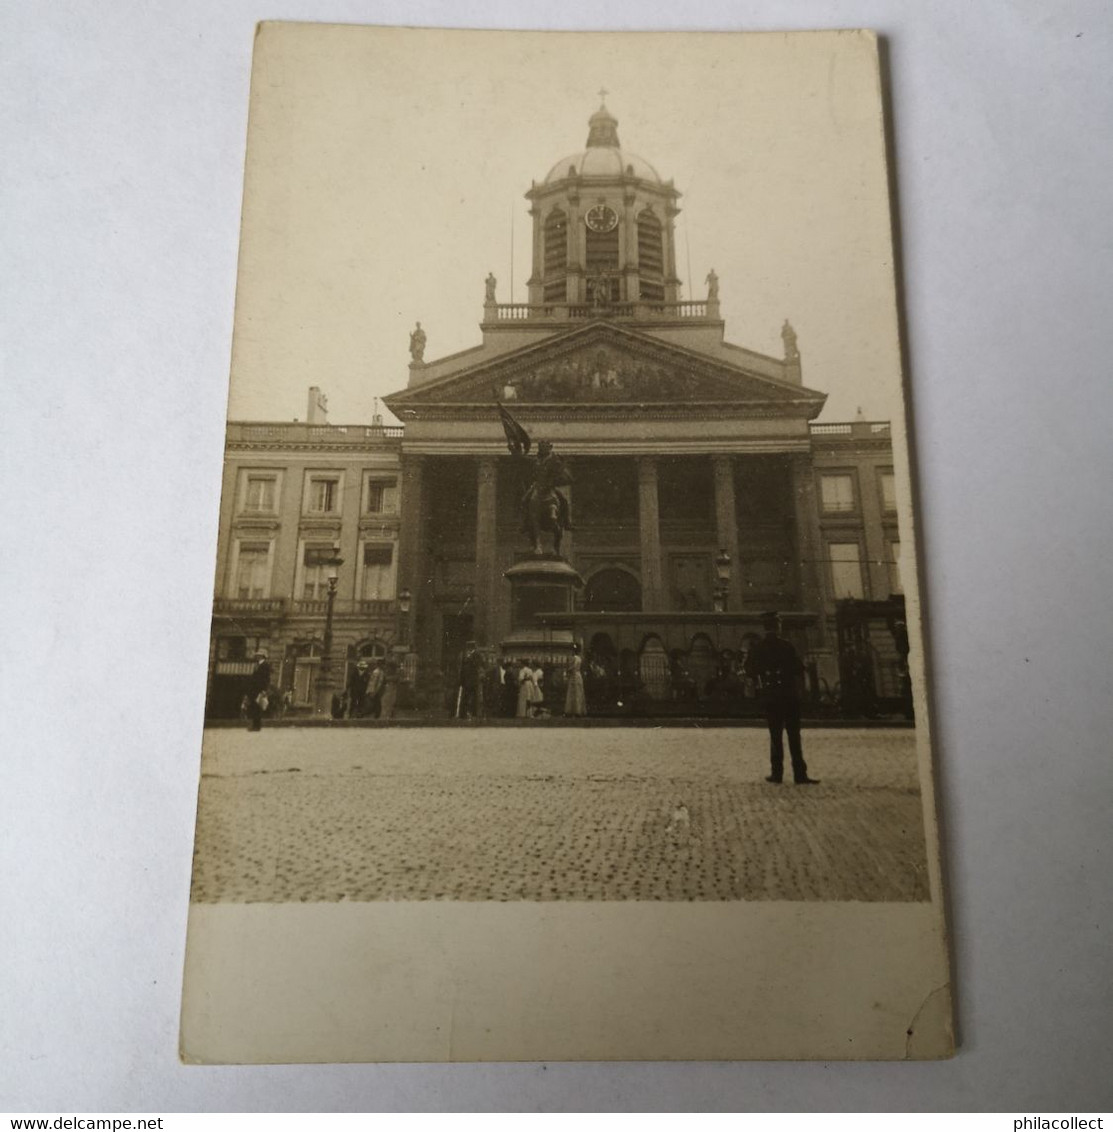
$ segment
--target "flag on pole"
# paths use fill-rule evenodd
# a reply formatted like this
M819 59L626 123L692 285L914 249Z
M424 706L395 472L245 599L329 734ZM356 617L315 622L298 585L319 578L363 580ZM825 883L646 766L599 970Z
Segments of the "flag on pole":
M502 404L498 402L498 409L500 417L506 436L509 450L512 455L529 454L532 444L531 439L526 431L509 413Z

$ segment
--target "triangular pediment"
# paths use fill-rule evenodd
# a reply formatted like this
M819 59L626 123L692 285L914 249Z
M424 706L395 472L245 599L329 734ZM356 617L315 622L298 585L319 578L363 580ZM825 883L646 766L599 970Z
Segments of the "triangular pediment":
M392 411L412 415L423 407L478 406L501 402L511 405L593 406L673 405L794 406L811 417L821 409L825 395L788 381L756 373L714 357L635 331L602 322L560 334L438 379L389 396L386 401Z

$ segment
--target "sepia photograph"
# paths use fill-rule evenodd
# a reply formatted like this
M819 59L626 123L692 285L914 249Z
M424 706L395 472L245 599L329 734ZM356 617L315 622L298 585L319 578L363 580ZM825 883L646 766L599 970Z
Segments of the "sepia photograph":
M863 32L761 36L481 33L266 24L257 33L192 888L191 946L202 908L403 903L825 904L918 905L933 928L918 966L935 980L945 967L914 535L876 37ZM932 1018L931 1056L947 1051L948 1007Z
M1060 4L824 0L602 5L291 0L0 5L2 313L5 617L0 1016L0 1106L17 1124L171 1126L312 1112L320 1125L385 1112L723 1113L794 1126L843 1114L946 1113L1006 1128L1095 1125L1113 1101L1107 1068L1113 700L1108 694L1111 420L1113 8L1094 0Z

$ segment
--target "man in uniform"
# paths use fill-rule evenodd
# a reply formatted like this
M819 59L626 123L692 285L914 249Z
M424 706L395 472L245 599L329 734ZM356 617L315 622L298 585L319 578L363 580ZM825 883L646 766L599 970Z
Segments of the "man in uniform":
M781 622L777 612L763 614L764 639L756 643L746 658L746 674L754 679L764 710L770 734L771 774L765 778L767 782L779 784L783 781L784 765L783 733L787 730L794 780L797 785L817 784L818 780L809 777L802 752L800 696L804 670L801 660L792 644L780 636Z

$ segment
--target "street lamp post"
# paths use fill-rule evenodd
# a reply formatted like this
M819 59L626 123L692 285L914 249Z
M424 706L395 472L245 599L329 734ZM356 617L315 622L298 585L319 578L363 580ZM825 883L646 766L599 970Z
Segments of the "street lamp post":
M394 651L396 657L399 691L404 707L412 706L410 699L412 689L407 688L407 672L406 660L409 650L409 617L412 601L411 591L404 587L397 593L396 606L397 618Z
M717 581L714 593L714 608L716 612L725 612L728 607L732 560L727 550L721 548L715 559L716 576Z
M334 610L339 572L344 560L339 555L339 547L334 544L332 556L325 562L328 571L327 576L328 589L327 594L326 617L320 669L318 679L318 710L326 711L330 709L332 683L331 658Z

